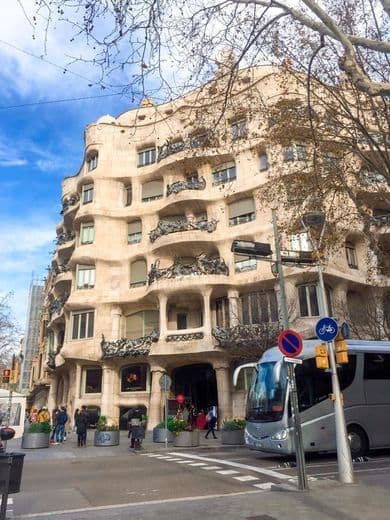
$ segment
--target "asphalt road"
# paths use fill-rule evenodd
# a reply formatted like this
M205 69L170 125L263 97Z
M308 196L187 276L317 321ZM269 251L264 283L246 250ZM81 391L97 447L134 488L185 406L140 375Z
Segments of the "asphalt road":
M302 493L296 493L296 469L290 460L250 451L245 448L224 448L220 446L182 450L171 447L166 451L161 448L154 450L152 445L140 453L111 450L107 452L90 450L73 451L62 446L57 450L50 448L45 458L26 457L21 493L12 495L13 503L10 507L10 514L17 518L64 518L78 520L90 518L120 519L125 518L154 518L157 513L160 518L198 518L206 514L204 509L212 505L214 518L234 519L256 517L259 495L264 505L267 496L273 493L273 497L263 516L257 515L259 520L292 519L299 508L292 509L289 500L302 504ZM382 518L389 518L390 498L390 451L371 454L368 461L354 463L356 480L360 484L347 490L356 492L352 504L346 504L341 495L339 511L323 516L326 503L317 502L318 511L305 512L297 517L308 519L335 518L345 520L369 518L369 510L362 516L363 507L375 499L375 519L380 520L382 504L387 515ZM311 491L305 494L305 502L310 501L318 493L325 499L328 492L334 497L344 488L337 483L337 461L335 456L311 456L307 461L307 470ZM341 510L347 506L357 506L356 517ZM275 490L279 492L275 504ZM283 506L288 516L283 516Z

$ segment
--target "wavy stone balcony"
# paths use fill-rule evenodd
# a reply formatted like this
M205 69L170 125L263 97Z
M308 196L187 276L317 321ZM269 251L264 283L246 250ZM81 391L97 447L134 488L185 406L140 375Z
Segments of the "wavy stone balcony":
M58 246L65 244L67 242L74 240L75 236L75 233L73 232L63 232L58 235L55 241Z
M152 343L157 342L159 338L159 332L155 330L148 335L133 339L122 338L118 340L109 342L105 341L104 335L102 335L101 345L102 353L103 351L102 358L104 359L116 357L134 357L148 355L151 349Z
M269 322L249 325L238 325L228 328L216 327L212 329L212 334L222 348L234 355L240 355L243 357L260 357L263 352L272 346L276 345L278 336L281 330L279 323Z
M212 257L208 256L204 253L202 253L195 258L191 264L183 263L180 257L175 258L174 264L166 268L159 268L159 259L152 265L148 275L148 285L151 285L152 283L161 279L171 279L181 277L199 275L229 275L229 271L228 267L222 258L218 257Z
M52 321L55 317L59 317L62 311L65 304L69 297L69 293L63 293L65 294L61 297L57 298L51 302L48 308L49 322Z
M214 232L216 229L218 221L215 219L205 220L207 219L186 219L177 219L174 221L159 221L156 228L149 232L149 239L152 243L160 237L166 235L179 232L188 231L206 231L210 233Z
M80 197L77 192L65 198L62 202L62 208L61 215L63 215L69 211L72 210L77 209L80 199Z
M206 187L206 182L204 177L197 178L196 176L191 178L184 181L177 181L167 186L166 193L167 197L172 194L177 194L185 190L204 190Z

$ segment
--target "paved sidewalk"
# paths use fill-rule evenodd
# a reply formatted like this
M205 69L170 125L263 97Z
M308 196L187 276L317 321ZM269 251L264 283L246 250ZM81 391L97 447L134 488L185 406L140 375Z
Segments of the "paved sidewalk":
M95 447L93 444L94 434L94 430L89 430L87 437L87 446L84 448L77 448L77 437L75 433L71 433L63 444L59 445L52 445L48 448L40 449L21 449L21 439L14 439L7 442L7 452L18 451L26 454L25 460L47 460L69 458L103 457L110 456L119 456L130 451L129 442L126 431L121 432L119 445L111 447ZM165 443L155 443L152 439L152 432L147 432L140 453L165 450ZM209 438L205 440L204 435L200 435L200 449L221 447L221 443L220 436L216 439ZM240 449L245 448L245 446L225 446L229 449ZM196 450L196 447L186 448L175 448L175 450ZM172 450L173 444L168 442L168 449Z

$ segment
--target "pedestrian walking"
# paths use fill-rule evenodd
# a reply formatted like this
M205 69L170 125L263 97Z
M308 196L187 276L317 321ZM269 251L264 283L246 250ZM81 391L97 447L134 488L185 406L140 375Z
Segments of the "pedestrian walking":
M77 433L77 420L79 413L80 415L80 410L81 409L77 408L74 413L73 420L73 431Z
M52 413L52 430L49 443L54 444L56 443L57 429L57 423L58 415L60 411L58 408L55 408Z
M68 415L65 406L61 406L60 411L57 417L56 438L56 442L59 443L63 443L65 438L65 427L66 423L68 420Z
M89 422L88 412L84 405L81 410L77 415L77 419L76 417L75 422L77 434L77 447L86 447L87 434L87 430Z
M205 437L207 439L209 434L212 433L214 439L218 439L217 438L215 434L215 428L217 421L217 419L212 410L211 408L207 416L207 423L208 429L206 434Z

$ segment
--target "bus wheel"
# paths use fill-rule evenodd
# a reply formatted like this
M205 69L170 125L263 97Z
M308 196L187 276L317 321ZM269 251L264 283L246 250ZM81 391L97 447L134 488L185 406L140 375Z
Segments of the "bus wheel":
M366 455L368 448L368 442L367 437L363 429L356 425L350 425L348 428L348 438L350 446L351 452L352 459Z

